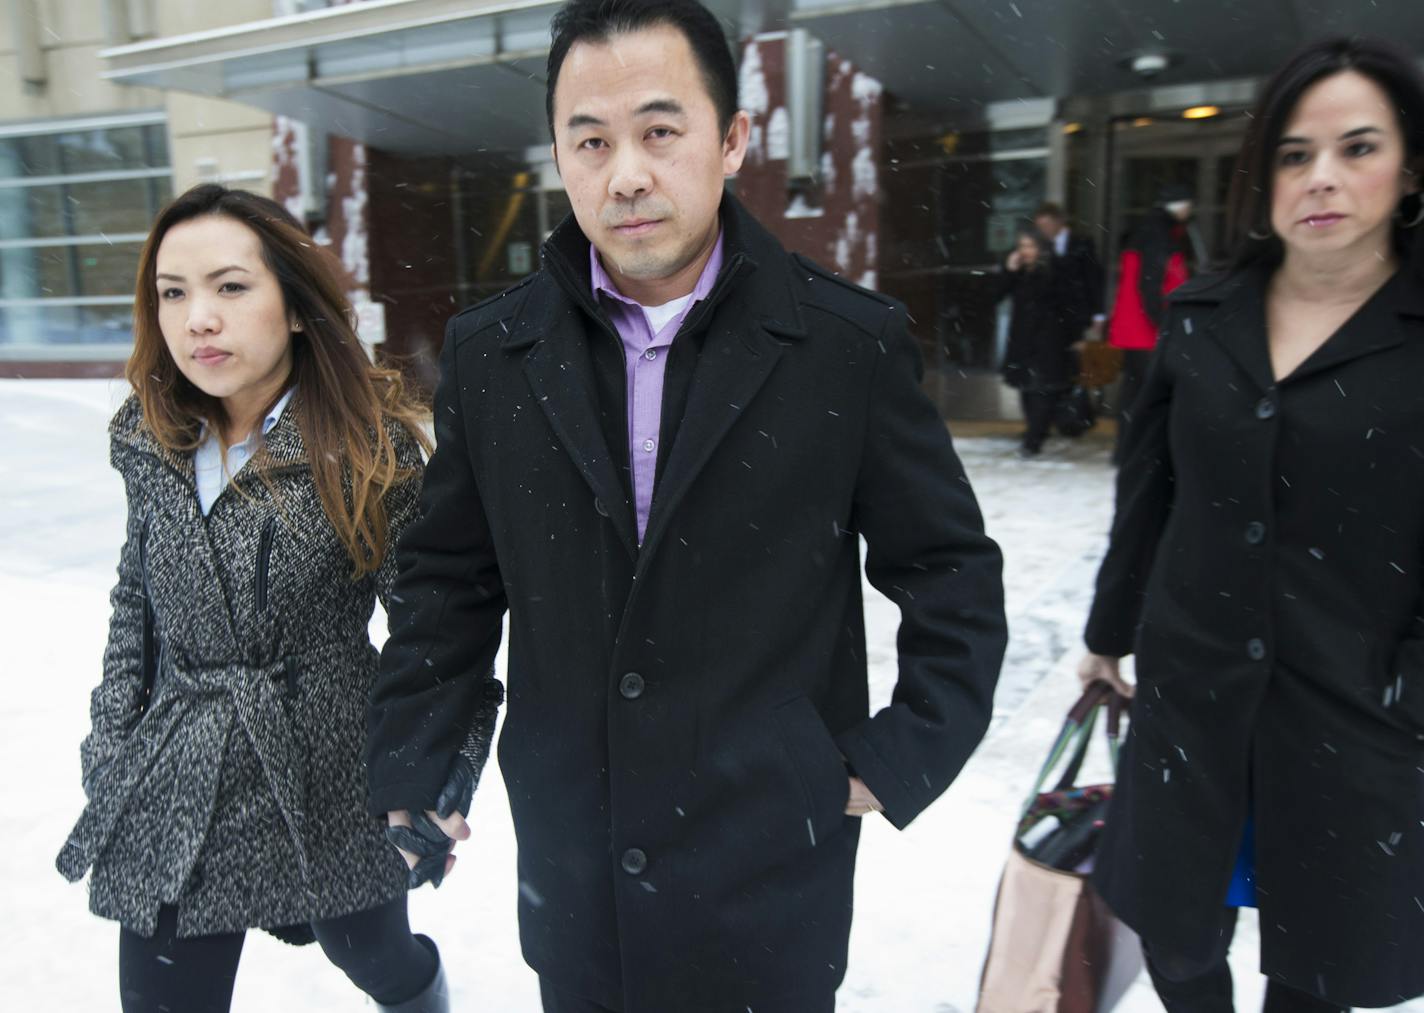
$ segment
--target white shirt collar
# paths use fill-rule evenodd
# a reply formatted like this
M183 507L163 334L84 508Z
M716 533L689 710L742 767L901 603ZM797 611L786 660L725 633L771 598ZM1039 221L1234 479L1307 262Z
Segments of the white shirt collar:
M265 436L277 423L295 393L296 387L292 384L265 417L260 432Z
M266 415L262 423L260 435L265 436L280 420L281 416L294 395L296 388L293 384L273 406ZM209 426L204 420L201 430L201 435L205 442L209 435ZM250 442L253 438L253 434L249 434L244 443Z

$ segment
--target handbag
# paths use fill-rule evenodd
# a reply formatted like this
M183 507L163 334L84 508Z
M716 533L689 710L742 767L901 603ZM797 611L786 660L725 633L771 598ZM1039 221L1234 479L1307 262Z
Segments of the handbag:
M1100 711L1107 710L1106 735L1113 768L1116 772L1124 698L1103 682L1091 685L1070 711L1022 810L1000 884L993 916L992 935L981 978L978 1013L1105 1013L1113 1008L1144 967L1139 940L1109 910L1088 881L1113 785L1076 785ZM1043 791L1051 773L1068 756L1067 765L1052 791Z
M1080 370L1077 384L1082 387L1092 389L1105 387L1117 380L1122 370L1123 350L1104 341L1086 341L1080 349Z
M1092 393L1088 388L1080 384L1064 392L1054 407L1053 424L1060 434L1066 437L1075 438L1084 434L1096 424L1097 412Z

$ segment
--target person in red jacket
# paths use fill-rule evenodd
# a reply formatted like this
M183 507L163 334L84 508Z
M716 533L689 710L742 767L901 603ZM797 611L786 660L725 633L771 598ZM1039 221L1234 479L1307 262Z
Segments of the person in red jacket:
M1179 184L1167 184L1159 190L1157 202L1147 219L1136 229L1120 254L1117 294L1108 333L1108 343L1124 351L1121 383L1118 398L1118 437L1113 461L1119 464L1125 431L1131 420L1131 411L1162 323L1168 294L1191 277L1192 246L1187 227L1195 206L1190 189Z

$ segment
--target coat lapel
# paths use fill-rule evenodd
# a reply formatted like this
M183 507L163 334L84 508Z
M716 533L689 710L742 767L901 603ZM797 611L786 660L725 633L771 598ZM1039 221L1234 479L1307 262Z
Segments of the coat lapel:
M132 424L117 424L110 429L115 438L149 462L148 470L173 487L173 496L155 495L151 500L167 513L169 502L173 512L161 523L165 525L165 552L160 553L151 545L146 554L152 566L158 566L186 583L187 593L178 592L178 598L185 603L185 620L200 625L208 636L225 639L221 649L236 652L238 642L231 611L217 558L197 496L192 453L176 453L163 446L141 422L135 397L120 416L125 419L132 417ZM154 564L162 555L164 562Z
M1403 344L1406 334L1402 318L1424 318L1424 288L1418 276L1405 266L1390 279L1292 373L1280 382L1290 384L1334 368L1350 361ZM1219 284L1182 298L1182 303L1216 304L1205 326L1208 334L1263 392L1277 385L1270 359L1266 312L1266 291L1269 275L1258 268L1231 277Z
M1332 335L1284 380L1289 383L1332 369L1352 360L1400 345L1405 341L1405 330L1399 318L1401 314L1420 315L1424 307L1417 283L1406 267L1399 271L1373 295Z
M641 568L651 555L676 508L723 438L763 385L782 354L784 340L805 337L786 254L777 242L728 195L721 206L726 263L712 293L687 317L682 330L708 329L693 378L683 419L655 490L648 526L640 551L632 505L627 501L598 419L592 361L587 345L587 329L598 314L586 281L575 267L587 253L587 244L570 217L545 244L545 281L526 298L502 345L507 352L524 352L524 372L540 406L557 435Z
M683 498L726 435L764 385L782 355L786 342L806 336L784 250L730 196L723 204L724 235L729 258L715 289L683 326L687 331L705 325L708 330L693 378L684 417L655 490L639 566L652 556Z
M678 505L723 438L764 384L782 354L782 346L757 324L746 324L740 329L715 329L708 334L694 374L686 410L664 470L657 483L643 545L643 557L652 555Z
M525 309L504 341L505 351L524 352L523 370L537 402L563 446L592 491L598 504L602 504L630 556L636 557L638 545L633 515L617 476L616 465L599 424L592 361L587 344L585 313L559 292L556 285L548 284L539 299L525 299Z
M1258 271L1251 271L1226 279L1219 288L1213 287L1203 291L1201 301L1218 303L1205 324L1206 332L1251 380L1261 392L1267 391L1275 385L1266 336L1265 315L1265 274Z

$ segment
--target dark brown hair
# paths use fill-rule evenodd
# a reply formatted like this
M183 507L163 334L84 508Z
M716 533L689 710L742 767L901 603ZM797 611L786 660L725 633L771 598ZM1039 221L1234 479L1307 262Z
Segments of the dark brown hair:
M293 367L286 388L296 385L297 393L287 410L294 411L323 510L353 559L355 579L377 570L389 547L384 495L394 485L417 477L412 469L399 467L387 422L403 426L428 453L431 444L422 427L423 409L407 391L399 372L373 366L356 335L352 308L344 293L343 272L333 255L319 246L288 211L268 198L215 184L201 184L180 195L159 213L142 251L136 279L133 350L125 372L142 405L144 424L162 446L173 453L193 452L202 441L204 423L220 431L223 411L220 401L204 393L181 373L169 352L159 325L156 258L164 238L175 225L206 215L225 216L250 228L260 240L263 261L278 280L286 312L302 325L292 336ZM261 474L262 454L253 462Z
M1361 37L1337 37L1321 40L1303 49L1271 78L1257 103L1237 163L1228 204L1228 229L1234 269L1260 264L1277 265L1284 255L1281 240L1269 229L1276 148L1303 93L1315 83L1341 72L1353 71L1371 80L1390 97L1405 143L1405 168L1417 176L1424 172L1424 80L1410 59L1380 40ZM1395 228L1395 244L1402 257L1409 257L1421 231ZM1420 210L1420 197L1411 195L1402 202L1401 217L1410 221Z

